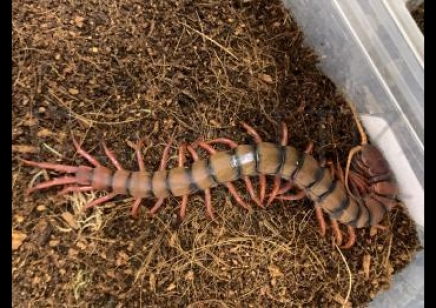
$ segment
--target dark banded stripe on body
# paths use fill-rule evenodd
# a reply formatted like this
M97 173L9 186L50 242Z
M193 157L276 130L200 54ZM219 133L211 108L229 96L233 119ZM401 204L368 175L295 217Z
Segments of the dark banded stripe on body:
M209 158L208 162L209 168L208 168L213 177L216 182L221 183L229 182L234 181L238 179L238 168L232 165L232 154L225 152L218 152Z
M111 184L112 190L114 193L121 194L126 194L127 192L127 188L126 184L127 180L131 177L131 172L124 170L116 170L113 175L112 178Z
M256 167L256 163L255 152L253 149L256 147L249 145L241 145L234 149L234 154L236 157L237 155L236 160L240 165L239 164L240 172L241 176L252 176L257 174Z
M297 184L301 187L305 189L316 184L317 179L320 175L319 169L321 168L318 163L313 156L303 153L302 153L297 165L297 169L292 177Z
M169 196L170 194L169 189L168 191L166 183L167 171L165 170L160 170L153 173L152 179L151 184L152 182L152 189L153 193L156 197L157 198L164 198Z
M210 165L209 160L200 160L193 163L191 167L191 173L193 181L200 190L204 190L208 188L216 187L218 185L214 171Z
M282 169L283 165L282 154L283 156L283 151L279 145L272 143L262 142L257 144L258 161L257 162L257 172L268 175L275 175Z
M169 170L167 178L167 187L170 191L172 195L177 196L181 196L190 194L194 193L199 190L199 188L196 183L192 175L192 168L177 167L173 169Z
M133 197L138 198L158 198L154 194L152 188L152 174L148 173L144 171L140 171L136 172L133 172L130 177L126 181L126 187L128 191Z
M281 173L280 175L283 179L288 180L292 180L291 178L293 174L297 171L297 162L299 157L299 153L294 147L286 146L284 150L285 152L284 159L284 163L281 169Z
M231 167L235 169L237 179L240 179L242 174L241 162L239 157L237 154L237 148L233 148L231 152Z
M347 224L354 227L364 227L368 225L370 221L369 211L363 203L358 203L355 199L347 198L349 200L344 200L344 196L347 196L344 186L339 184L340 183L333 182L326 191L321 197L320 200L316 201L318 205L322 206L327 213L333 217L330 218L336 219L343 223Z

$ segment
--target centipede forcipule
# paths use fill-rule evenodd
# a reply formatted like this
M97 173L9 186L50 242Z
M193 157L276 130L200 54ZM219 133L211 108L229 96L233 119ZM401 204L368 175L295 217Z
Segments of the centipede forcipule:
M165 169L171 143L167 144L162 156L162 160L158 171L150 172L145 171L144 163L141 157L139 141L136 152L140 171L130 171L124 170L112 152L103 144L104 151L117 170L112 170L102 165L73 139L74 145L78 153L94 166L72 166L22 160L25 164L40 168L53 170L71 175L40 183L28 189L28 193L58 185L67 185L59 194L97 190L108 191L106 195L89 203L85 208L90 208L108 201L119 195L131 195L135 200L132 206L132 215L136 216L142 199L158 199L150 211L155 214L168 196L182 197L180 216L185 217L188 196L200 191L204 191L206 211L212 219L213 213L210 189L220 185L225 185L239 205L246 209L251 208L240 196L231 182L244 179L250 197L259 207L264 207L266 184L266 176L274 176L274 184L266 204L271 203L274 199L295 200L307 197L315 203L318 221L321 227L321 233L325 234L325 224L322 214L322 210L329 215L338 245L342 243L342 235L337 222L347 225L349 232L349 239L343 247L349 248L356 242L354 228L363 228L378 225L388 211L393 207L396 191L388 172L387 163L379 161L378 169L373 166L363 150L359 155L350 155L351 169L358 165L362 169L353 169L350 178L351 189L346 184L349 174L344 178L340 170L332 171L314 158L311 154L311 145L304 151L299 151L294 147L288 145L288 131L286 125L282 123L282 137L280 143L264 142L254 128L245 123L240 123L254 139L254 144L239 144L227 138L219 138L207 142L198 140L193 145L183 144L179 147L179 166L171 169ZM250 179L259 175L260 191L257 197ZM195 146L205 149L211 155L206 159L199 159ZM211 144L224 144L231 147L231 151L217 151ZM190 167L184 166L186 150L190 153L194 161ZM372 179L366 179L367 175L361 173L369 165ZM300 189L298 193L291 195L286 194L293 187ZM372 155L379 150L373 147ZM363 149L370 145L362 144ZM281 186L283 179L286 184ZM383 187L377 190L371 188ZM382 173L383 177L376 177Z

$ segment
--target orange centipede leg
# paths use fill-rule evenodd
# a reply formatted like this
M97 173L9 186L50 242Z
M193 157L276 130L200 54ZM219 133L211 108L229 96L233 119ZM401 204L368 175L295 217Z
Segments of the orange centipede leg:
M72 135L73 144L76 149L77 153L79 154L90 162L95 167L101 167L101 165L94 157L84 150L81 147L75 138Z
M169 156L170 150L173 140L173 138L171 138L167 144L162 155L162 157L159 169L161 171L166 169ZM165 199L166 198L162 197L158 199L150 211L151 214L155 214L162 205Z
M159 198L155 203L153 207L149 210L150 214L155 214L159 209L162 205L165 199L166 198Z
M145 167L142 155L141 154L141 147L143 144L143 140L142 138L138 140L135 152L136 155L139 168L140 171L145 171Z
M347 242L340 248L347 249L348 249L352 247L356 242L356 235L355 228L351 226L347 225L348 234L348 238ZM331 219L331 224L334 235L336 239L336 243L339 247L343 241L343 237L342 232L340 229L337 221L333 219ZM331 162L327 162L330 168L331 173L336 176L339 180L339 181L344 182L345 179L343 171L339 163L337 169L335 169L333 163ZM323 167L326 163L324 160L321 164ZM351 194L352 198L353 197L355 196Z
M228 146L233 149L234 148L235 148L239 145L236 142L230 139L226 138L217 138L206 142L209 144L224 144Z
M124 170L119 162L116 158L114 154L107 146L104 141L102 141L102 145L105 152L105 153L108 157L112 163L116 168L118 170Z
M306 194L304 190L300 190L298 193L291 195L286 195L284 196L280 195L275 198L277 199L291 201L301 200L301 199L305 198Z
M227 183L223 183L227 188L239 205L240 205L247 210L251 210L251 207L245 203L239 195L236 189L232 183L228 182Z
M275 176L272 191L269 198L267 205L268 207L271 203L276 197L280 189L281 177L279 176ZM283 121L281 124L282 128L282 136L280 144L283 147L288 145L288 130L286 125Z
M353 227L349 226L347 226L348 230L349 237L348 240L341 248L345 249L349 249L350 248L355 244L356 240L356 236L355 229Z
M262 140L260 136L255 129L246 123L245 122L241 122L241 126L246 130L248 134L252 136L256 144L262 142ZM266 175L264 174L259 174L259 187L260 185L259 200L261 204L262 204L265 198L266 188Z
M290 182L286 182L286 184L282 187L281 187L277 193L277 195L281 195L287 192L291 189L293 188L293 184L289 181Z
M316 216L320 228L320 232L321 236L325 236L326 232L326 225L325 220L323 214L322 208L318 206L315 208Z
M138 216L138 212L140 204L142 200L141 198L137 198L136 200L135 198L133 205L132 203L131 212L132 217L137 218Z
M228 182L226 183L222 183L223 185L227 187L227 188L234 198L239 205L248 210L252 209L251 208L250 206L245 203L239 195L236 189L232 183ZM200 146L211 154L217 153L215 152L217 151L213 148L207 143L203 141L197 141L198 146Z
M348 240L341 248L345 249L349 249L350 248L355 244L356 240L356 235L355 228L351 226L347 225L348 235ZM344 173L340 165L338 163L337 169L334 168L333 163L330 163L331 170L332 174L335 174L338 178L338 179L344 183L345 179ZM352 198L353 197L355 196L351 194ZM350 193L348 190L346 192ZM340 231L338 227L339 233ZM338 241L336 242L339 242L339 238ZM332 222L333 224L333 219ZM341 244L336 244L339 245Z
M243 178L248 192L250 196L253 200L259 207L264 208L263 204L260 201L257 197L254 191L253 185L249 176L244 176L244 178Z
M336 240L336 245L340 246L341 245L343 240L343 236L338 224L337 220L333 219L331 219L331 225L334 235L334 236Z
M179 167L183 167L185 162L185 154L186 146L185 144L181 144L179 148L178 159L178 165ZM188 195L183 195L180 207L180 216L182 220L185 218L187 205L188 201Z
M211 195L210 188L208 188L204 190L205 198L205 202L206 212L210 218L211 220L215 220L214 212L213 209L211 201ZM194 149L191 145L187 145L187 149L194 161L198 161L199 159L197 152Z

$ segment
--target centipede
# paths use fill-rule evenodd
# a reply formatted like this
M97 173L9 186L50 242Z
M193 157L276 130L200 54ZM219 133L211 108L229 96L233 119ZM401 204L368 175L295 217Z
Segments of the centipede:
M123 168L113 153L103 141L102 145L105 153L115 168L105 167L94 157L82 148L73 136L73 143L77 152L93 166L81 165L77 166L39 162L21 159L24 164L35 167L67 174L29 187L26 194L56 186L64 186L59 195L74 192L105 191L105 195L88 203L83 209L88 209L107 202L119 195L128 195L134 199L131 209L132 216L137 218L142 199L152 199L156 200L148 213L155 214L169 196L181 197L179 218L185 218L189 196L199 192L203 193L206 212L211 219L215 219L212 203L211 189L220 185L225 186L238 205L247 210L253 209L237 191L233 182L243 180L252 201L260 208L266 208L276 199L291 201L307 198L313 202L321 234L325 235L326 231L325 212L329 218L336 242L344 248L351 248L356 242L355 229L373 227L384 229L380 222L397 202L398 189L387 162L378 148L372 145L363 137L360 145L352 149L349 153L345 174L341 168L316 159L312 154L313 142L309 144L303 152L288 144L288 127L282 122L280 143L264 142L257 131L245 122L241 122L241 126L255 141L251 144L239 144L229 138L219 138L207 141L199 139L190 144L182 142L178 148L178 166L174 168L167 168L172 139L167 144L163 152L159 170L152 172L146 172L141 152L143 138L138 141L135 152L139 167L139 171L128 171ZM348 241L342 246L343 237L339 224L345 225L348 229ZM203 149L208 153L208 157L199 159L198 149ZM267 196L267 177L272 177L273 183ZM230 148L222 152L212 146L220 144ZM254 191L253 177L258 177L258 193ZM186 167L186 154L191 156L193 163ZM359 131L364 137L363 129L359 124Z

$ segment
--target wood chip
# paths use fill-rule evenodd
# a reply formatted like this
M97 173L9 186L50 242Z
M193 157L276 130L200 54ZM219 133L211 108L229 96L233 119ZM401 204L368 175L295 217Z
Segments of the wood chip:
M78 27L80 28L83 27L83 22L85 18L80 16L76 16L75 18L74 16L74 24Z
M367 254L365 254L363 258L363 268L365 279L369 279L370 271L370 269L371 255Z
M76 244L76 246L82 250L86 249L87 247L87 246L86 242L82 241L78 241Z
M39 147L37 147L29 145L12 145L12 152L15 153L29 153L36 154L40 152L40 151Z
M271 76L267 74L261 74L260 77L264 82L268 83L272 83L273 81Z
M31 117L27 119L23 122L23 126L30 127L32 127L38 124L38 119L32 116L29 116Z
M68 251L68 255L71 256L77 256L79 252L80 251L75 250L77 249L69 248Z
M61 216L66 222L70 227L76 230L79 228L79 227L76 220L72 214L69 212L67 211L63 213L62 212Z
M37 136L42 138L47 137L53 135L53 132L46 128L44 128L40 129L37 133Z
M16 222L18 223L22 223L24 221L24 217L20 215L15 215L14 217Z
M221 124L217 121L213 119L212 119L209 121L212 126L219 128L221 128Z
M21 232L13 231L12 232L12 250L15 250L19 248L25 239L26 239L27 235Z
M280 269L276 266L275 265L271 265L268 267L270 274L270 276L274 278L275 277L282 277L284 275Z
M175 289L176 288L176 284L175 283L171 283L166 289L166 291L171 291Z
M47 209L46 206L42 205L38 205L36 208L36 209L38 212L42 212L46 210Z
M37 245L43 246L47 244L53 231L53 228L49 221L42 219L35 226L33 230L32 236L31 236L33 241L34 241L39 244Z
M194 272L191 270L189 270L185 276L186 277L184 277L186 281L193 281L194 279Z
M58 240L50 240L52 241L48 241L50 242L48 243L50 247L57 247L59 245L60 241Z
M75 95L79 94L79 90L75 88L69 88L68 90L70 94Z
M349 301L345 301L345 300L342 295L338 294L336 294L333 298L336 302L340 304L345 308L351 308L352 306L350 302Z
M151 273L149 278L149 282L151 290L154 292L156 292L156 276L152 273Z

